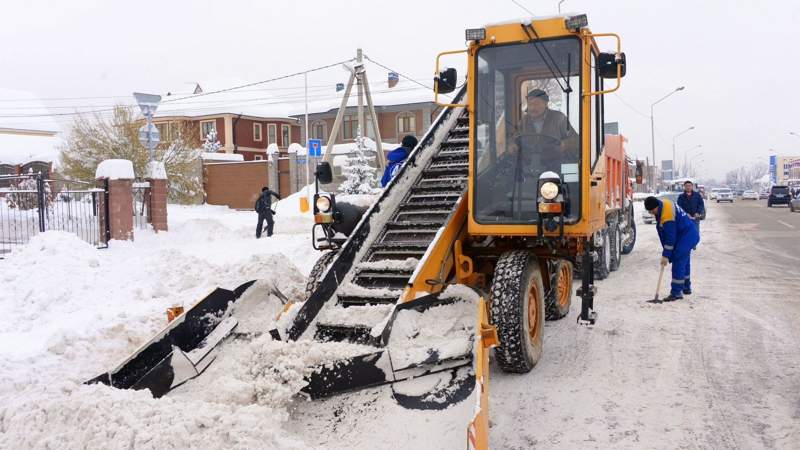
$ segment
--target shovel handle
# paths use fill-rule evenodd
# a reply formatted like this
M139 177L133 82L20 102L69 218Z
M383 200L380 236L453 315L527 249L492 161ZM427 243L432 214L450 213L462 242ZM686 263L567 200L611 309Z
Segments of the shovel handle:
M658 301L660 289L665 267L663 264L660 268L659 279L658 277L657 287L654 299Z

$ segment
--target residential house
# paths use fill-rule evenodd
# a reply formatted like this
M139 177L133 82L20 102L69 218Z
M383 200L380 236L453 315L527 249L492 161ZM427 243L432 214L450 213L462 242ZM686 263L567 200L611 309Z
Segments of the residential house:
M389 88L386 81L371 84L373 101L382 142L399 144L403 136L411 134L421 139L441 109L433 101L433 92L403 79ZM314 102L310 105L314 112L309 114L309 138L322 140L323 145L327 145L339 108L341 97L333 96L324 101ZM356 89L353 89L335 144L349 143L354 142L357 134L358 124ZM365 101L365 136L375 139L376 135ZM297 114L292 116L300 122L301 133L305 134L305 114Z
M53 169L54 163L58 163L59 147L62 143L58 135L60 128L56 122L49 116L49 111L38 97L30 92L6 89L0 89L0 98L5 108L6 115L11 116L18 114L25 117L5 117L0 120L0 175L15 175L27 173L42 173L49 177ZM0 187L8 187L10 180L0 180Z
M257 94L244 90L238 90L216 93L212 90L204 92L198 85L193 94L169 94L162 97L162 102L154 118L154 122L161 133L163 141L170 141L180 135L199 146L210 135L214 134L221 145L220 152L239 154L247 161L267 159L267 148L272 144L277 145L280 153L286 153L290 144L294 142L301 142L301 134L298 120L286 115L280 103L266 101L261 93ZM233 83L225 86L237 85Z

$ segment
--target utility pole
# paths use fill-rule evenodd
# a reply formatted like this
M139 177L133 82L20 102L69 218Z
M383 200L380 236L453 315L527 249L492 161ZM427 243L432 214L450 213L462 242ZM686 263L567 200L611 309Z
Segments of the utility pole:
M672 149L672 153L673 175L673 179L675 178L676 166L677 161L676 160L676 138L695 128L693 125L685 130L673 136ZM676 175L680 176L680 172ZM686 169L684 166L684 173ZM686 173L683 174L686 176Z
M363 75L363 52L361 48L357 48L357 52L355 70L356 70L357 92L357 105L358 126L362 137L363 136L367 136L367 131L365 127L364 114L364 89L362 73ZM359 68L361 68L361 72L359 74Z
M652 103L650 108L651 130L651 142L652 152L653 164L656 165L655 149L654 126L654 106L662 101L666 99L675 93L684 89L685 89L684 85L679 87L672 91L668 94ZM655 193L655 172L651 178L651 187Z
M311 193L308 187L310 183L310 162L309 130L308 107L308 72L304 72L304 98L305 108L304 117L305 125L304 127L305 133L304 133L306 153L305 157L306 159L306 191L310 206L311 198Z

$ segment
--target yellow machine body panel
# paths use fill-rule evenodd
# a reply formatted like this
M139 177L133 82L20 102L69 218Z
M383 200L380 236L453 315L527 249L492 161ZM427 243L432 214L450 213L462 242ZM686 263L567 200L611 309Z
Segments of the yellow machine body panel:
M579 136L580 154L577 173L571 175L579 179L580 195L579 213L576 218L565 222L563 234L567 238L586 238L605 227L604 204L604 159L594 147L592 122L598 117L593 98L598 88L592 81L592 63L598 51L593 35L588 29L568 30L563 16L549 19L535 20L529 24L531 28L526 31L525 24L514 22L487 26L484 40L472 41L467 51L468 65L467 86L468 92L466 105L470 112L470 161L469 174L470 178L468 202L467 227L470 236L536 236L538 232L536 221L528 220L523 223L493 223L476 219L476 198L480 196L476 181L479 156L476 149L476 142L484 137L477 135L481 111L486 105L477 98L476 85L480 77L478 73L479 55L483 49L522 44L532 45L536 41L550 41L560 38L574 39L578 41L580 52L580 71L575 77L579 84L571 86L574 104L580 111L576 116L573 127ZM540 69L527 72L520 70L513 81L514 103L522 103L522 93L526 83L543 76ZM560 236L560 230L543 230L543 236ZM497 124L497 135L505 134L504 122ZM505 146L504 137L498 135L497 146ZM516 110L516 116L505 122L520 120L521 111ZM535 52L537 48L528 48L528 52ZM597 158L592 158L592 152L597 152ZM530 33L535 30L535 37ZM556 80L560 86L562 81Z

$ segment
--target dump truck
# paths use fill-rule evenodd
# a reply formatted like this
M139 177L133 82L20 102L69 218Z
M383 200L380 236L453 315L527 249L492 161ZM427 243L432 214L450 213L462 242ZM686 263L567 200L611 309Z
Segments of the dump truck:
M503 372L529 373L544 354L544 321L564 318L571 309L574 273L579 274L577 323L590 326L597 320L595 279L619 267L621 255L632 251L635 239L628 166L621 139L604 134L604 95L618 89L627 67L618 35L591 33L586 15L567 15L502 23L466 30L467 49L445 52L437 56L433 95L443 110L378 199L359 218L348 235L337 230L338 212L335 196L323 190L331 178L331 168L323 162L314 173L321 187L314 196L314 247L325 251L310 276L307 299L288 299L276 328L263 331L276 340L314 345L351 345L343 357L321 363L307 374L301 394L318 401L301 403L299 420L327 420L333 424L326 439L336 439L336 425L350 408L361 415L345 427L350 436L380 432L391 436L394 447L413 445L417 448L489 448L489 353ZM89 381L121 388L148 389L158 397L202 374L229 342L240 338L235 305L253 282L232 290L216 289L113 369ZM386 424L410 414L425 418L437 432L422 433L411 430L375 429L375 415ZM441 58L464 53L467 64L466 82L459 87L456 69L439 69ZM600 51L599 41L611 41L612 52ZM297 425L298 430L317 428Z

